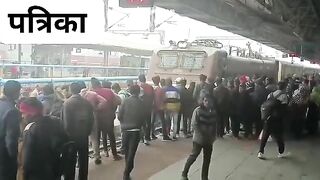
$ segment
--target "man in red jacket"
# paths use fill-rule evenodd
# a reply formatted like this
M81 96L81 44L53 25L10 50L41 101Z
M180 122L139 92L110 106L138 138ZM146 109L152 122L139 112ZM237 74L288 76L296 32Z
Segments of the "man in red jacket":
M116 99L115 95L111 89L104 88L103 89L99 80L95 78L91 79L92 90L98 94L99 95L106 99L107 103L107 107L104 109L97 112L98 126L99 127L100 127L102 132L105 136L108 135L110 142L112 153L115 161L122 159L117 153L116 146L116 144L114 132L114 127L115 111L117 106L113 103L116 102L115 97ZM99 139L100 138L100 134L98 134ZM106 140L106 137L102 139ZM103 143L106 144L106 142Z

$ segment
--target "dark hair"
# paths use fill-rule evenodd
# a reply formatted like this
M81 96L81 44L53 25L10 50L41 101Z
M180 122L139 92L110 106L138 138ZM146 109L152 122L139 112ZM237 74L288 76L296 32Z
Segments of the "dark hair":
M19 98L17 97L13 97L16 96L18 94L20 94L21 86L21 85L18 81L10 80L6 82L5 82L3 90L4 95L11 98Z
M155 76L151 78L153 79L152 80L155 85L159 85L160 81L160 76Z
M85 89L86 87L86 85L84 81L79 81L77 82L81 87L81 89Z
M24 103L30 106L34 107L38 109L41 109L42 111L43 107L43 106L41 102L35 97L29 97L24 99L20 102L23 103Z
M142 74L138 76L139 81L145 83L146 82L146 78L144 74Z
M200 74L199 79L200 77L200 81L206 81L207 77L206 75L202 74Z
M45 85L43 88L43 94L47 96L48 95L54 94L54 89L52 84L47 84L49 85Z
M105 88L111 89L112 85L112 82L104 80L103 82L102 80L102 87Z
M61 90L65 90L69 91L69 85L63 85L61 88Z
M279 81L278 84L278 88L279 90L283 90L286 89L286 83L283 81Z
M134 85L134 84L133 80L127 80L127 86L129 87L133 85Z
M79 83L75 82L73 82L72 84L71 82L70 89L71 93L74 94L79 94L81 91L81 85Z
M130 86L129 90L130 94L137 96L140 94L140 86L136 85L132 85L134 86Z
M111 90L112 89L116 91L120 90L119 91L122 89L121 88L119 84L120 83L115 83L111 86Z
M162 87L166 85L166 80L165 79L161 79L160 82L160 84Z
M166 78L165 81L166 86L171 86L172 84L172 79L170 78Z
M91 80L91 84L93 88L98 87L102 86L101 85L100 81L96 78L92 77Z

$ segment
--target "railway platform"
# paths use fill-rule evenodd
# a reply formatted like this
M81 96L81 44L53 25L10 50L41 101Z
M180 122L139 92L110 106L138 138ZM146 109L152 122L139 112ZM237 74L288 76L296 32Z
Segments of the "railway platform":
M210 170L210 180L320 180L320 174L319 167L320 163L320 136L307 138L299 141L289 139L286 143L286 149L292 154L284 159L280 159L276 158L277 152L277 147L275 143L271 142L267 144L265 156L268 158L265 160L261 160L256 157L259 145L258 141L239 140L229 137L217 140L215 143ZM146 146L140 143L136 158L135 167L132 176L134 180L180 180L180 175L185 162L192 147L192 139L180 139L175 142L162 142L158 140L152 142L151 146ZM95 166L92 159L90 163L89 176L89 180L118 180L122 179L122 174L124 166L124 160L115 162L110 158L104 158L102 165ZM201 171L202 158L201 155L190 170L189 180L199 180Z

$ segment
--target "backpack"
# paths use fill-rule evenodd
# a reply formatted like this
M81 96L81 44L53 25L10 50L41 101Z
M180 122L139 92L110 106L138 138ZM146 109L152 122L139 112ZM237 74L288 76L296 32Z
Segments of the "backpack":
M277 110L281 104L281 103L277 98L284 93L280 93L276 96L272 95L274 94L272 92L270 95L270 98L265 101L261 106L261 119L267 121L271 121L269 120L273 118L271 117L276 117L280 114L277 111Z

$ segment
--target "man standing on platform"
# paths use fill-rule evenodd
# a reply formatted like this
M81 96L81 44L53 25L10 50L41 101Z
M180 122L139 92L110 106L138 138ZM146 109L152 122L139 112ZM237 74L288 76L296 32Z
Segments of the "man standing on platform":
M140 138L140 130L144 122L143 116L144 117L142 108L143 104L139 97L140 92L140 88L137 84L130 87L130 92L131 96L125 100L121 105L119 110L119 114L118 118L120 122L123 135L123 147L125 155L125 161L126 163L123 178L123 180L131 180L130 174L133 169L134 165L134 160L137 149L139 144Z
M17 166L18 140L20 133L20 122L21 118L20 114L18 110L15 106L15 101L19 98L21 87L20 83L16 81L7 81L4 85L3 92L4 96L0 100L0 180L16 180Z
M78 154L79 167L79 171L78 180L87 180L88 178L88 145L88 137L91 132L94 120L93 109L91 105L87 100L80 96L81 89L81 85L78 83L73 83L70 85L70 89L72 96L66 100L63 106L63 110L62 114L64 127L69 138L69 139L75 143L75 148L69 161L65 178L67 180L74 180L75 176L75 171L77 160L77 156Z
M140 87L142 88L144 93L142 98L143 104L142 108L146 111L143 114L145 115L144 119L145 119L144 129L145 137L144 143L147 145L149 145L149 141L151 140L151 127L152 128L151 124L151 120L152 110L154 98L154 90L152 86L146 83L146 78L143 74L138 77L140 83ZM156 140L156 136L153 134L152 134L152 138Z

